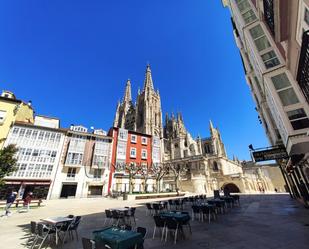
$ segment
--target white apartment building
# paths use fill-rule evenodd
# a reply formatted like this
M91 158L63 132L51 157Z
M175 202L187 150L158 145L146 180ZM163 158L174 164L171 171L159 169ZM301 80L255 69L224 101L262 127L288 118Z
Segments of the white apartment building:
M62 155L56 175L56 181L52 191L51 198L55 199L60 198L75 198L99 196L103 196L108 194L108 180L110 167L112 138L107 136L103 130L95 130L89 133L87 128L82 126L76 126L72 125L66 134Z
M230 7L234 28L235 39L243 60L246 74L246 78L254 99L263 124L269 139L272 145L283 144L286 148L289 155L303 153L307 153L309 146L309 137L307 134L309 130L309 121L308 117L309 111L309 106L299 86L286 65L286 61L275 41L269 29L261 18L259 12L250 0L233 0L227 1Z
M1 198L5 197L6 191L13 190L18 191L18 196L22 198L24 196L29 192L33 192L35 198L49 198L51 194L51 191L55 183L54 179L61 156L61 153L65 137L65 130L59 128L59 119L51 118L40 116L36 116L34 124L19 122L15 122L11 129L5 142L4 146L15 143L18 149L17 158L17 170L5 179L6 188L0 194Z
M285 180L296 197L300 196L301 192L308 191L307 187L301 191L301 180L308 184L309 178L309 170L308 166L309 150L309 61L308 53L309 47L309 0L303 0L285 1L281 0L222 0L224 6L229 8L231 15L234 37L242 59L247 81L254 99L259 116L271 145L283 145L290 157L284 165ZM299 163L292 159L297 156L303 159Z

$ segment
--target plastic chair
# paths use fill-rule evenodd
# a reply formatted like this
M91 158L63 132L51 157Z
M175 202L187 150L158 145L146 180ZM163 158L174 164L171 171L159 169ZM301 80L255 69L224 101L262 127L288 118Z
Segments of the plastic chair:
M113 216L111 211L107 209L106 208L105 213L106 218L105 218L103 226L105 226L106 223L109 219L109 226L113 221Z
M153 216L155 224L153 235L153 239L154 239L157 227L158 228L160 229L162 234L161 239L162 241L163 239L165 227L165 219L160 216L156 215L154 216Z
M201 219L201 213L200 215L201 210L199 206L193 205L192 206L192 220L194 220L194 217L195 219L198 214L198 218L200 222Z
M136 232L141 233L143 237L144 240L145 238L147 233L147 229L143 227L137 227L136 230Z
M92 240L88 238L84 238L83 236L82 241L83 249L92 249L96 248L95 246L95 242Z
M165 232L165 243L167 240L167 236L169 231L174 231L174 244L176 244L178 232L179 226L179 222L178 222L174 219L166 219Z
M152 211L153 209L150 203L147 203L145 204L147 209L146 210L146 216L149 212L149 214L152 214Z
M48 236L55 233L55 230L50 227L45 225L46 224L38 223L37 225L36 236L31 247L31 249L35 247L36 246L38 241L41 240L41 244L40 242L38 249L40 249L44 243Z
M62 231L65 233L63 240L63 245L65 242L65 240L67 236L67 234L70 234L72 239L73 237L74 239L73 235L73 231L75 231L75 234L78 241L78 235L77 230L81 220L81 216L76 216L74 220L67 226L66 227L62 227L61 230Z

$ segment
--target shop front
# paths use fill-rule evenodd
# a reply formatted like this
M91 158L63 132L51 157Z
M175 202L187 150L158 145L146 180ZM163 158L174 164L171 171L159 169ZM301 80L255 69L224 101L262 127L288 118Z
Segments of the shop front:
M17 197L21 199L25 198L28 193L31 192L33 193L33 199L46 199L48 195L49 189L52 181L48 180L6 180L4 185L0 190L0 199L4 200L11 191L15 191L19 194L18 195Z

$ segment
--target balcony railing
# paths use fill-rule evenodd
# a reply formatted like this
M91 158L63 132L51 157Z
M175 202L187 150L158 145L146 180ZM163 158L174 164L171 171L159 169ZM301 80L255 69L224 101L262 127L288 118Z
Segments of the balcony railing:
M75 181L75 176L68 176L67 175L66 180L71 181Z
M264 17L265 21L268 26L271 33L275 36L275 27L274 10L274 5L273 0L263 0L264 10Z
M301 52L300 55L298 68L297 79L299 85L308 103L309 103L309 30L303 33Z
M93 180L96 181L102 181L102 177L94 177Z

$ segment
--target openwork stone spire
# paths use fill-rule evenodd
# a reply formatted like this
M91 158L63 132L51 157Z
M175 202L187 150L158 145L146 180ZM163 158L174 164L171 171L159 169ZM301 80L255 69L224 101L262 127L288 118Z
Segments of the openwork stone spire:
M131 84L130 79L128 79L126 85L124 99L123 97L123 102L128 102L132 101L131 90Z
M150 65L148 64L147 64L145 77L144 86L144 90L150 89L152 90L154 89L153 84L151 73Z

